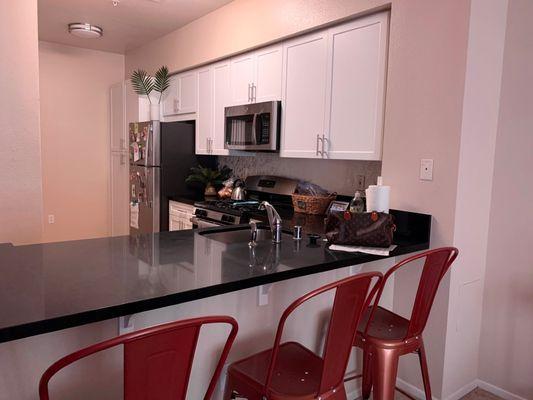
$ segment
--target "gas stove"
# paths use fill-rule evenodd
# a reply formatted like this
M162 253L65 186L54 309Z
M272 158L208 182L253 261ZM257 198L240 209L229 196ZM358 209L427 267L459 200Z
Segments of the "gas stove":
M245 201L223 200L209 200L195 203L195 216L193 219L193 225L200 228L207 227L225 225L243 224L253 220L264 221L266 218L266 212L259 209L261 201L265 200L274 205L282 217L290 213L292 216L292 201L291 196L297 186L297 181L292 179L272 176L250 176L245 180L245 184L249 199Z

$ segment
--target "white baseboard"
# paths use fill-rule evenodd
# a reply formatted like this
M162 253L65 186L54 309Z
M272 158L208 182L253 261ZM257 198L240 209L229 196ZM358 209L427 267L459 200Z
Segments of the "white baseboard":
M411 396L417 399L421 399L421 400L425 399L425 392L419 388L399 378L397 378L396 382L396 386L407 393ZM433 394L432 398L435 400L439 400L436 398Z
M449 396L444 399L447 400L458 400L478 387L499 397L505 400L527 400L527 399L484 381L479 379L476 379L461 388ZM397 387L403 390L410 395L421 400L425 399L425 394L423 390L399 378L397 380ZM432 396L434 400L438 399L434 396Z
M358 399L362 396L362 392L360 388L358 388L352 391L347 393L347 397L349 400L353 400Z
M461 388L449 396L444 399L446 400L458 400L460 399L469 393L477 387L477 380L475 380L465 385Z
M478 379L476 381L477 387L478 387L497 396L498 396L505 400L527 400L527 399L496 386L482 380Z

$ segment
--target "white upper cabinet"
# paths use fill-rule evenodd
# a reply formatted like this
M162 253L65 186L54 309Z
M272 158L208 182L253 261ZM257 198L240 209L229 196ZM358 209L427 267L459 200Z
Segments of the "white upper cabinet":
M252 85L254 84L255 76L255 60L254 53L246 53L248 54L231 59L231 103L238 105L252 102Z
M197 106L197 80L198 78L197 71L190 71L185 73L177 75L178 85L178 114L192 113L196 112Z
M276 45L267 47L263 49L232 58L230 62L231 74L231 105L238 105L265 101L280 100L281 96L282 64L282 45Z
M286 157L380 160L382 147L388 34L388 11L362 18L325 30L288 41L284 44L283 67L283 104L281 156Z
M195 113L197 106L197 83L198 75L197 71L190 71L173 76L169 88L165 91L162 102L162 110L163 116L167 116L191 113Z
M282 115L281 147L280 154L283 157L321 158L321 143L324 130L326 83L326 74L328 65L327 52L327 31L323 31L284 42L283 47Z
M178 81L176 76L172 76L170 80L170 85L164 93L162 99L161 108L163 116L177 115L178 111L177 105L178 103Z
M385 94L388 28L388 13L381 13L359 19L330 29L329 40L329 57L331 61L328 82L328 99L326 120L328 123L325 141L325 157L339 159L381 160L382 146Z
M213 111L214 102L213 81L213 68L209 66L198 71L198 91L197 95L198 99L198 103L196 119L196 154L209 154L209 141L213 135L214 116Z
M230 60L218 63L213 66L213 81L214 103L214 111L213 109L214 118L213 135L209 145L209 153L216 155L228 155L229 151L224 148L224 127L225 121L224 110L231 102L231 95L232 95L230 82L231 76L231 69Z
M282 45L273 45L255 52L255 80L252 94L254 102L259 102L281 100L282 72Z

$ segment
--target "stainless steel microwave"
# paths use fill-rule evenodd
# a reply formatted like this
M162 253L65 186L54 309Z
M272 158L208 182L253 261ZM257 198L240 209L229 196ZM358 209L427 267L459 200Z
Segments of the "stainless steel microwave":
M225 148L233 150L267 151L274 152L279 151L279 139L280 125L281 101L272 101L266 102L227 107L225 109Z

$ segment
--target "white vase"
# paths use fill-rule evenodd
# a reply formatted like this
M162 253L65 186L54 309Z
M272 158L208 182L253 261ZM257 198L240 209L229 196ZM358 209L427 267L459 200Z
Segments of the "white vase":
M152 103L150 106L150 112L151 120L158 121L160 120L160 105L156 103Z

